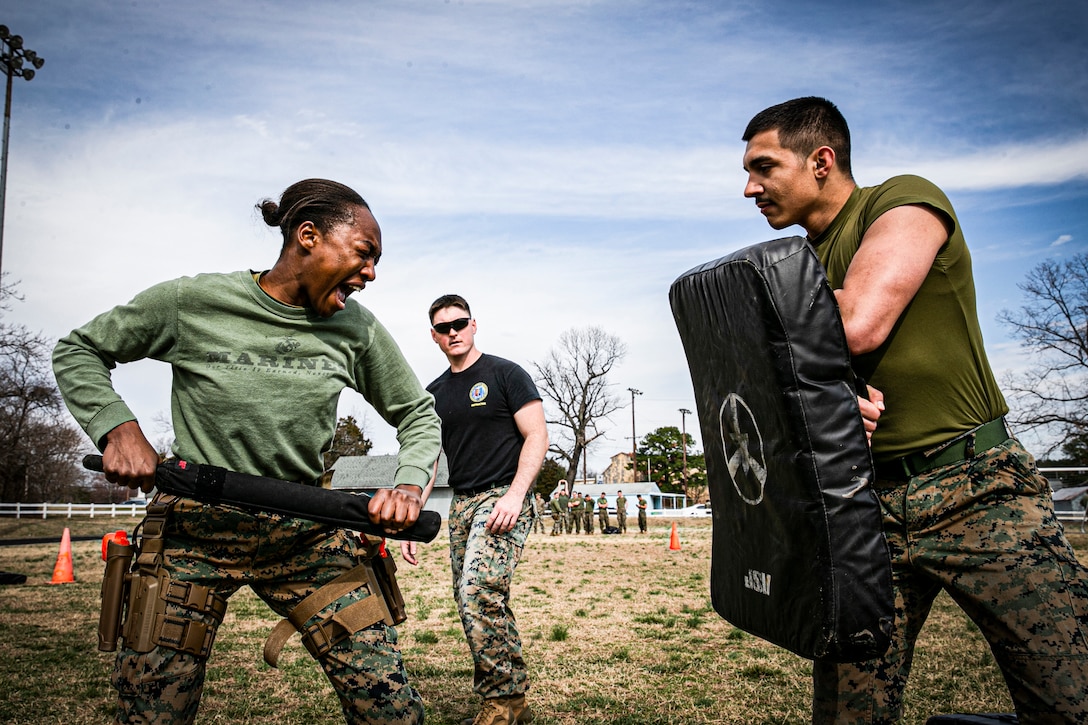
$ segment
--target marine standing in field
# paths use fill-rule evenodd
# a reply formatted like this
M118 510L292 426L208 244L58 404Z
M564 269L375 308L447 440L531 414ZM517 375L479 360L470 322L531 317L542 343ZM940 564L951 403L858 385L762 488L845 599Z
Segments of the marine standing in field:
M1054 514L1049 484L1036 470L1034 460L1003 424L1007 407L987 360L977 317L971 261L962 228L947 197L932 183L915 176L897 176L875 187L857 188L851 173L849 129L838 109L824 98L795 99L757 113L744 132L745 192L775 230L801 225L826 270L838 301L855 371L870 383L869 399L858 399L877 469L873 487L883 509L883 528L892 555L895 623L891 648L883 657L862 663L814 662L814 723L897 723L917 637L937 593L945 589L981 629L1004 676L1021 723L1088 723L1088 573L1078 562Z
M599 529L603 534L609 526L608 507L608 501L603 492L597 500L597 504Z
M563 513L558 494L553 492L548 504L553 519L552 536L557 536L563 533Z
M540 494L536 493L533 497L533 508L534 518L533 531L541 534L545 534L545 527L544 520L546 508L544 501Z
M569 493L566 487L567 483L564 479L559 482L560 489L556 498L560 509L561 517L561 524L560 533L570 534L571 530L570 515L569 507L570 497Z
M643 498L641 494L637 494L637 499L636 503L639 533L647 533L647 503Z
M582 496L580 492L574 491L568 503L569 523L567 533L581 534L583 517L582 512L583 505L582 502Z
M476 322L465 299L456 295L443 295L429 307L431 334L451 366L428 386L442 422L442 443L449 467L449 482L454 492L448 516L453 592L474 663L474 691L484 699L477 717L465 722L475 725L510 725L531 720L525 694L530 685L518 630L510 604L511 581L532 524L532 504L528 493L540 470L549 444L541 397L530 376L518 364L481 352L475 345ZM401 542L405 560L416 565L415 542ZM422 495L425 502L434 484L433 477Z
M583 496L583 506L582 510L583 520L583 527L585 534L590 535L594 533L593 524L593 510L594 506L592 496L587 493Z
M159 458L131 411L113 389L109 372L118 364L151 357L172 365L173 454L181 459L315 486L324 471L322 454L332 443L339 395L344 388L357 389L398 432L400 447L394 489L379 491L368 506L371 520L395 531L414 522L421 508L420 494L439 451L439 421L425 392L387 331L370 312L348 297L373 281L382 246L380 230L366 203L354 190L335 182L311 178L286 188L278 203L267 199L259 205L266 223L281 230L282 248L271 270L198 275L158 284L61 339L53 354L54 371L70 411L102 452L105 478L119 485L151 491ZM365 563L367 549L351 531L295 518L208 504L159 493L151 503L143 526L139 567L153 568L165 604L164 617L130 606L128 615L149 624L150 644L124 639L111 680L119 695L118 723L192 723L199 708L208 656L231 595L246 584L278 614L285 617L311 595L324 602L327 583ZM300 626L304 643L323 668L338 697L347 723L422 723L423 703L408 682L393 629L368 612L376 596L364 582L338 591ZM132 587L150 577L136 572Z
M626 524L627 513L626 510L626 499L623 494L622 490L617 491L616 507L617 527L621 534L625 534L627 529Z

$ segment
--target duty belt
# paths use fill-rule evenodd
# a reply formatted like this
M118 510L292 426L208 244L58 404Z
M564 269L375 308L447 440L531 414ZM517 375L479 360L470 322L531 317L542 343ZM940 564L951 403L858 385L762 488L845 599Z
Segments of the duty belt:
M999 418L958 436L944 443L927 450L915 452L891 461L875 464L876 479L904 480L938 468L971 459L978 453L989 449L1002 443L1010 438L1003 420Z

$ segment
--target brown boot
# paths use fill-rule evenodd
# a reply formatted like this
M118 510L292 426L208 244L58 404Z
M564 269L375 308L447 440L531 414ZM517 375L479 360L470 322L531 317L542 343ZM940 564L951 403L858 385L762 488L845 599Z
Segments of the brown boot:
M527 703L524 694L509 698L510 707L514 716L514 721L516 725L527 725L533 721L533 714Z
M488 698L484 699L482 708L475 718L466 719L462 721L462 725L520 725L531 723L534 717L528 706L524 694L505 698Z

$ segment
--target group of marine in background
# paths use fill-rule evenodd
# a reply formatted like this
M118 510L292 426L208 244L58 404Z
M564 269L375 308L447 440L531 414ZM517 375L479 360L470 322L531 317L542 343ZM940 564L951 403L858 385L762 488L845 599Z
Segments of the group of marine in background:
M567 480L561 480L547 503L539 493L534 495L534 515L533 532L545 533L544 517L549 513L553 519L552 536L564 534L594 534L593 512L596 507L599 531L604 534L627 534L627 501L621 490L616 492L616 526L610 526L608 501L603 492L596 501L588 493L584 496L577 491L567 492ZM648 503L639 493L635 503L640 534L647 532L647 513Z

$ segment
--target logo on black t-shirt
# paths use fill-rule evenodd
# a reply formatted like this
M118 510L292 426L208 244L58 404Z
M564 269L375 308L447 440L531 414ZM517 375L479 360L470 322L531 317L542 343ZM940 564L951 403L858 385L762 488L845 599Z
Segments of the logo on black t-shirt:
M474 407L480 405L484 405L488 394L488 386L483 382L478 382L471 387L469 391L469 397Z

